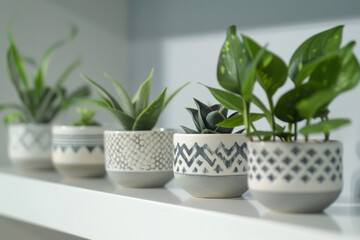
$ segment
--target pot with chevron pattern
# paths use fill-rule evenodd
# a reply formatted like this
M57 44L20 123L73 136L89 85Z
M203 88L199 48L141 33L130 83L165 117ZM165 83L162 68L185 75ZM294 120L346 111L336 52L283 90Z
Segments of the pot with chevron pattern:
M240 196L248 190L247 179L248 168L247 159L247 138L241 134L174 134L174 163L173 167L175 178L182 188L194 197L211 198L227 198Z
M104 176L105 172L104 153L104 143L103 128L99 126L53 126L52 131L53 138L52 145L52 160L55 168L58 172L67 177L99 177Z
M248 170L246 137L240 133L232 134L233 128L228 128L217 126L222 121L238 114L234 113L228 117L228 110L219 104L211 105L207 105L194 98L197 109L190 108L186 108L192 117L196 130L181 126L187 134L174 134L174 161L173 168L175 177L177 181L183 189L195 197L214 198L225 198L241 196L248 189L247 182L247 174Z

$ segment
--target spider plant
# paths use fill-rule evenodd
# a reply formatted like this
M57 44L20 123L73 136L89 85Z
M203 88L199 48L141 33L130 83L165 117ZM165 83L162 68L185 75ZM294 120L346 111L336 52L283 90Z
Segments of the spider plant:
M97 94L100 99L90 101L107 110L118 120L125 130L150 130L155 126L160 115L165 107L176 94L190 82L186 83L178 88L167 97L166 94L167 89L165 88L158 97L156 97L154 101L149 104L150 90L152 81L153 69L149 76L141 85L132 100L121 83L105 73L105 77L111 81L118 94L120 101L119 102L107 91L93 80L83 74L80 75L97 89Z
M4 116L4 123L7 124L17 121L23 123L49 123L62 111L73 105L80 99L87 97L90 92L87 86L80 87L69 93L64 86L64 83L69 76L80 64L80 58L71 63L58 78L54 86L47 85L45 81L48 66L53 52L67 43L77 35L77 28L73 25L70 35L66 38L56 42L46 50L41 60L41 64L36 68L36 64L33 59L22 56L19 52L14 42L10 27L9 26L8 35L9 47L7 51L7 67L9 77L16 90L20 103L0 104L0 111L8 110L12 111ZM32 81L28 75L24 66L25 63L29 63L36 69Z

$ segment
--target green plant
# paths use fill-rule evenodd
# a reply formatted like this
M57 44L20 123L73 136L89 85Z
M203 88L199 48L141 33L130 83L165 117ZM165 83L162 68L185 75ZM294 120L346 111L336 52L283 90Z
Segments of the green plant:
M329 140L329 131L350 123L348 119L329 119L329 104L342 93L355 87L360 79L360 69L359 64L352 50L355 44L353 41L340 48L341 43L343 26L338 26L312 36L300 45L292 56L288 67L278 56L262 47L253 40L245 35L241 35L241 40L236 34L236 27L232 26L228 28L226 40L220 54L217 74L219 84L228 91L207 87L217 100L226 107L241 112L248 137L258 136L261 140L266 140L279 138L283 141L297 141L298 132L305 136L306 141L309 134L324 132L325 140ZM271 131L257 131L254 125L249 111L251 104L255 104L264 114L271 127ZM293 88L281 96L275 105L272 96L286 82L288 75L292 81ZM253 93L254 82L258 82L266 94L269 108L257 97ZM288 124L287 128L277 124L278 119ZM298 131L298 125L302 120L306 125ZM233 121L233 123L226 126L240 125L240 121ZM225 126L222 121L218 126Z
M200 134L225 133L231 133L233 130L233 128L225 128L216 125L228 118L228 109L224 108L221 104L207 105L194 98L195 103L197 107L197 109L190 108L186 108L192 117L195 126L197 130L190 129L184 126L181 126L186 133L191 134L195 134L202 133ZM229 116L231 117L237 114L236 112Z
M162 92L154 101L149 104L150 90L152 81L153 69L148 78L142 83L132 100L130 98L122 84L110 76L105 73L105 77L111 81L117 92L120 100L120 103L107 91L93 80L83 74L80 75L97 89L97 93L100 99L95 100L91 100L91 102L97 104L97 105L106 109L120 122L125 130L151 130L155 125L163 109L176 94L189 83L184 84L172 93L166 98L166 87Z
M94 109L84 108L78 108L77 111L80 116L78 120L72 123L73 126L99 126L100 124L96 121L93 120L93 118L96 112Z
M45 53L42 58L40 66L37 68L32 82L30 82L24 66L25 62L30 64L36 67L35 61L20 55L14 43L10 27L8 33L8 38L10 45L7 51L7 65L9 77L15 88L21 102L20 104L4 104L0 105L0 111L5 110L10 110L14 111L4 116L4 123L8 124L15 121L30 123L49 123L62 111L73 105L78 100L88 96L90 92L87 86L81 87L70 93L68 93L63 85L65 81L72 72L80 63L79 59L70 64L58 79L54 87L46 86L45 79L48 65L53 52L65 44L77 35L77 28L73 26L70 36L53 44Z

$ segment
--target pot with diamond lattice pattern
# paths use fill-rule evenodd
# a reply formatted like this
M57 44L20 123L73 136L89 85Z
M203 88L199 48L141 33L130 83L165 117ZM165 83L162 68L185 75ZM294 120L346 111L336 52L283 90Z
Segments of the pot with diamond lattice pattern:
M172 164L173 152L172 140L175 131L169 130L154 130L150 131L104 131L105 163L107 173L114 182L124 187L140 188L151 187L163 187L167 182L173 178Z
M248 180L250 189L253 196L264 205L272 210L283 212L294 212L298 213L317 212L321 212L333 202L334 202L341 192L342 186L342 143L335 141L328 141L324 142L320 141L298 142L289 143L287 142L255 142L248 142L249 154L249 164L250 170Z
M51 126L48 124L13 124L8 127L8 155L10 160L14 166L20 169L25 170L33 170L52 169L53 167L51 160Z

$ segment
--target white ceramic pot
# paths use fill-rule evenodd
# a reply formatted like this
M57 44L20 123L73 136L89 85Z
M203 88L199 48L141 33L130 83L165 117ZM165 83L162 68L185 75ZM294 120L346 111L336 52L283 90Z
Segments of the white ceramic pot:
M240 196L248 190L247 179L248 168L247 159L247 139L244 135L238 134L174 134L174 162L173 167L175 178L182 188L194 197L215 198L227 198Z
M49 169L53 168L51 161L51 126L47 124L13 124L8 127L8 155L13 165L21 169L26 170L36 170Z
M94 126L54 126L52 129L53 138L52 159L54 166L62 175L70 177L99 177L105 175L104 152L104 140L103 133L104 131L102 127Z
M112 180L124 187L144 188L147 187L163 187L167 182L173 178L172 166L173 152L172 139L175 132L171 130L154 130L152 131L105 131L104 137L105 147L105 153L106 171Z
M342 144L336 141L320 142L311 141L309 142L297 142L293 143L279 142L249 142L249 163L250 169L248 181L253 196L264 205L272 210L284 212L297 212L301 213L312 212L320 212L331 204L337 198L341 191L342 187Z

